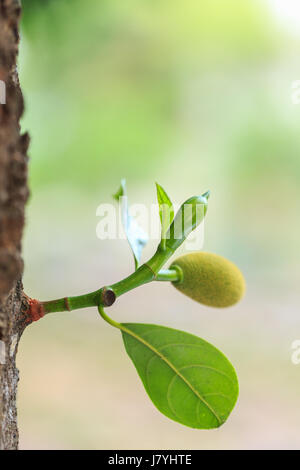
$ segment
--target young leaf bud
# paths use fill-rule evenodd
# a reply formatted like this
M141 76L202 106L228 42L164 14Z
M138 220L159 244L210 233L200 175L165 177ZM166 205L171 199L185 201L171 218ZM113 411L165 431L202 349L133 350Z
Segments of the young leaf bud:
M209 192L207 192L201 196L193 196L184 202L178 211L171 225L170 226L166 235L166 247L173 252L183 243L188 236L203 220L207 211Z
M177 289L194 300L208 306L217 307L228 307L238 302L243 296L245 292L245 281L241 272L237 266L225 258L215 254L203 252L193 252L184 255L175 260L169 269L180 268L182 273L182 281L172 283Z

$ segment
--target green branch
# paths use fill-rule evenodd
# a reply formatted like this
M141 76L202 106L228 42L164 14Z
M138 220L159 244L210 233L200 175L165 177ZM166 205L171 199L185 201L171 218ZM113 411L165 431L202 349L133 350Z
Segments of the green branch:
M126 293L140 286L153 281L162 281L177 282L181 280L181 276L179 271L176 268L168 270L160 270L156 275L154 269L157 269L161 265L163 265L172 254L164 252L163 257L159 250L149 261L141 266L134 272L124 279L110 286L103 287L93 292L73 297L66 297L49 301L41 302L44 309L45 314L56 312L70 311L78 309L102 305L106 307L112 305L117 298Z
M184 202L174 218L173 209L172 204L163 189L159 186L159 203L162 211L161 218L163 224L162 237L167 239L165 243L160 243L155 254L147 262L136 269L137 270L124 279L110 286L105 286L93 292L78 296L61 298L44 302L34 301L33 305L38 304L42 311L42 315L54 312L70 311L72 310L101 305L107 307L113 304L118 297L129 291L147 283L154 281L167 281L179 284L183 281L183 275L181 270L178 266L168 270L162 270L163 267L176 250L186 239L189 234L201 223L205 216L207 209L208 199L209 193L199 196L195 196ZM139 236L135 239L130 231L130 243L134 253L135 259L135 266L137 267L140 256L140 248L144 243L140 236L140 230L136 230ZM170 225L166 234L166 213L162 210L166 202L171 211ZM126 194L124 181L120 190L117 194L117 199L121 195ZM128 220L127 207L126 209L126 216Z

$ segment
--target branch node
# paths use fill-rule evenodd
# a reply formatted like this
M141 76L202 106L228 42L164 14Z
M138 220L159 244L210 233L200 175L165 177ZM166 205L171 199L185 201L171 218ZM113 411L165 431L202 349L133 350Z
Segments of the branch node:
M43 304L39 301L35 299L33 299L27 296L23 293L24 296L26 300L26 302L23 301L22 310L21 308L22 313L24 316L25 322L27 325L33 322L37 321L45 315L45 312Z
M64 297L64 301L65 307L67 311L71 311L71 310L68 297Z
M116 299L116 296L113 290L105 287L105 288L102 289L101 296L101 304L107 307L112 306Z

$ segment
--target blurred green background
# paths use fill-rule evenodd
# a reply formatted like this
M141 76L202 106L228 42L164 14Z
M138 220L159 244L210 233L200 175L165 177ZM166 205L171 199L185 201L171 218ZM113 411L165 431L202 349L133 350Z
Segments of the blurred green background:
M248 295L238 306L224 311L200 306L165 284L148 285L124 296L112 309L111 314L121 321L140 321L158 323L189 331L213 343L227 355L236 367L240 382L240 398L228 422L218 430L202 431L185 428L159 414L149 400L124 348L119 333L100 320L95 309L50 315L26 330L20 345L18 364L21 376L18 399L21 449L48 449L205 449L300 448L300 411L299 407L300 367L291 363L292 341L300 338L298 249L300 233L299 213L300 205L300 107L291 102L291 83L300 78L298 55L300 40L279 17L267 0L151 0L85 0L23 0L23 20L19 70L26 103L26 112L21 126L31 134L30 163L31 196L27 209L27 221L24 245L25 270L24 285L28 295L45 300L66 295L76 295L116 281L131 272L133 264L126 240L100 241L96 236L96 209L100 203L109 203L123 176L127 179L130 202L155 204L155 180L162 184L175 203L210 189L212 194L205 226L205 250L222 254L237 263L247 277ZM144 257L154 252L156 240L151 240Z

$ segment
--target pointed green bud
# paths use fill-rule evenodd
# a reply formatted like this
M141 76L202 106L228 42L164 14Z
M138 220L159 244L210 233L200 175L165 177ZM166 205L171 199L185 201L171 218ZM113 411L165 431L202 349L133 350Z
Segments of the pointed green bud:
M188 236L203 220L207 212L209 192L205 192L202 196L193 196L184 202L178 211L166 234L166 247L173 252L185 241Z

